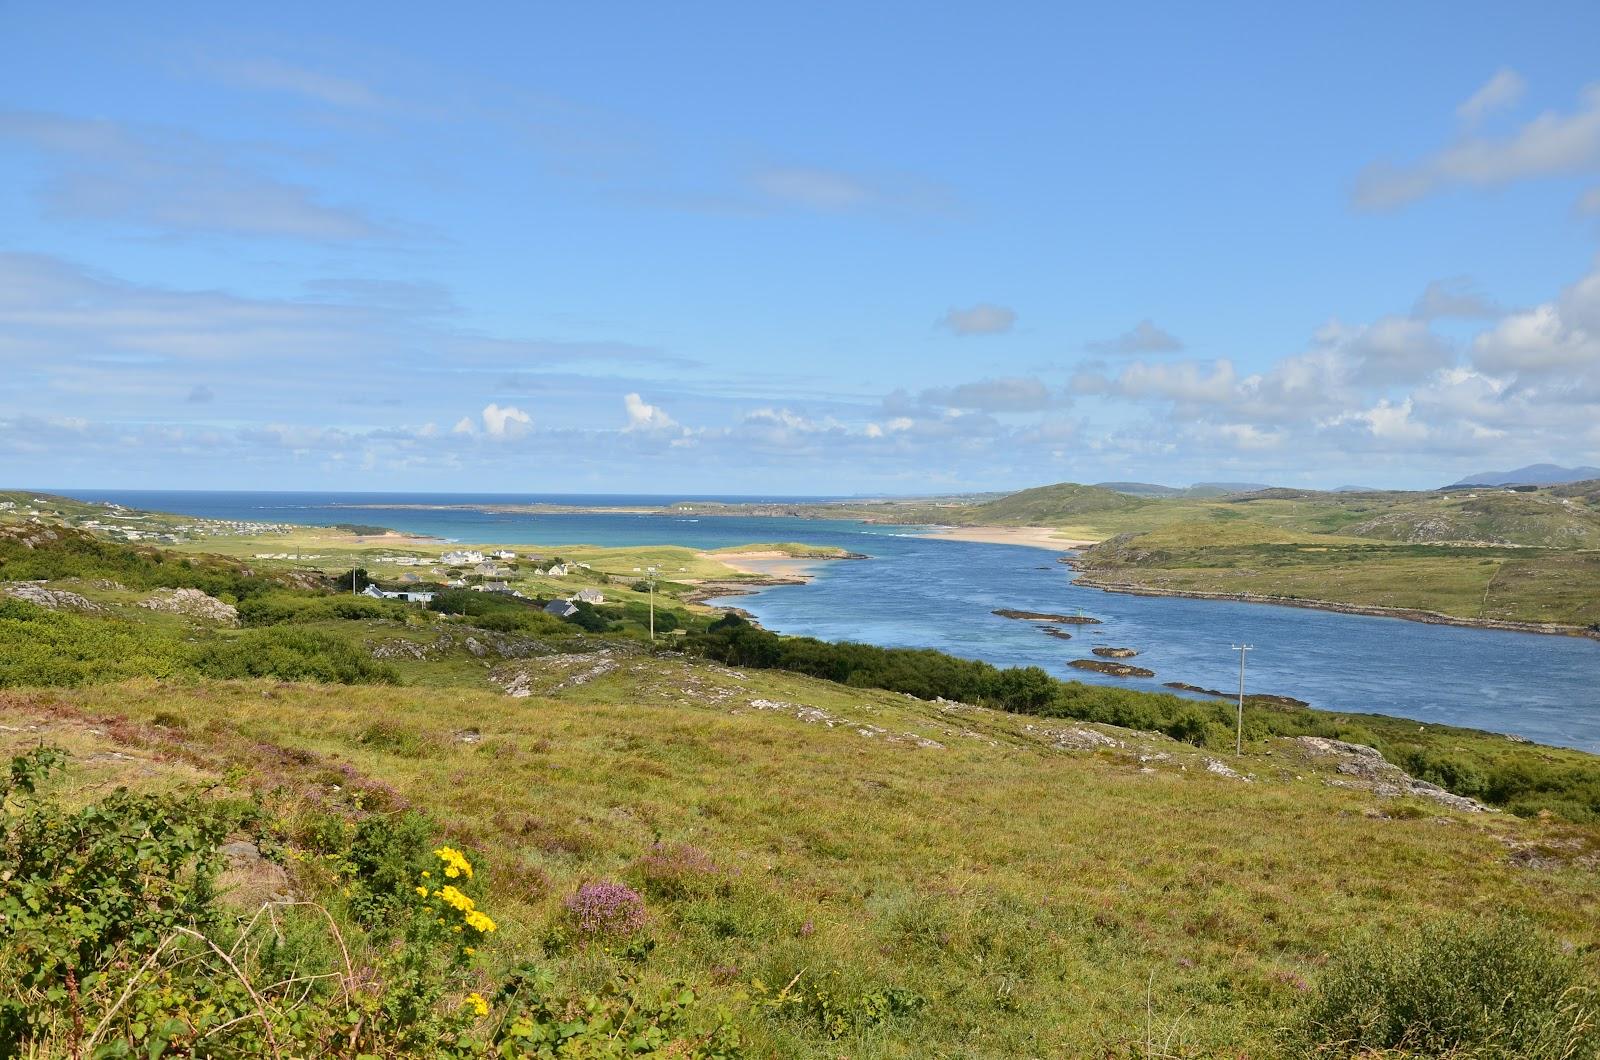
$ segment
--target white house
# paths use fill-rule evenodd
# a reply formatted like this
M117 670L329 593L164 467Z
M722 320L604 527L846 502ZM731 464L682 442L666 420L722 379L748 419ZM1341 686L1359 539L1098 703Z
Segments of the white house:
M430 591L396 591L384 590L373 584L369 584L363 591L363 595L377 599L395 599L410 603L428 604L432 601L434 593Z
M511 561L517 559L517 552L510 550L501 549L493 551L490 555L494 560Z
M482 563L485 557L481 551L473 550L452 550L442 554L440 558L442 563L452 566L458 566Z
M572 568L569 564L563 563L558 563L541 572L549 576L560 577L566 576L572 572Z

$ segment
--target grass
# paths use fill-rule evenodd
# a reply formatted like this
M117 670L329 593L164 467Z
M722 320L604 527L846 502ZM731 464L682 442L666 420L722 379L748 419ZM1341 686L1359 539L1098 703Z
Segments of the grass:
M1064 753L1036 720L977 709L959 710L774 672L744 672L678 658L623 653L610 673L522 700L465 688L328 688L267 682L131 683L60 693L0 692L0 753L49 740L75 751L73 782L81 791L217 782L314 794L353 775L375 778L436 819L450 840L479 852L499 923L492 960L535 959L576 987L594 978L594 958L551 943L564 898L586 879L619 878L645 890L654 947L647 974L685 977L734 1010L762 1054L798 1057L1137 1055L1149 1024L1191 1055L1272 1055L1325 958L1354 927L1389 931L1445 911L1521 911L1574 946L1593 970L1600 899L1580 862L1595 849L1593 831L1553 822L1456 813L1343 788L1287 741L1264 742L1235 766L1256 774L1253 784L1209 774L1200 751L1108 728L1128 749ZM795 976L841 1005L865 998L902 998L900 1012L831 1038L820 1005L781 1016L751 1001L755 981L780 986ZM663 887L641 863L658 844L692 846L717 868ZM1507 851L1532 847L1565 853L1539 871L1513 866Z
M1288 533L1273 541L1279 532L1256 524L1237 524L1214 536L1201 524L1185 523L1095 547L1077 560L1089 584L1134 586L1149 589L1217 593L1246 593L1289 600L1328 601L1360 606L1425 610L1469 620L1511 621L1586 626L1600 623L1600 550L1566 550L1477 546L1387 545L1336 537Z

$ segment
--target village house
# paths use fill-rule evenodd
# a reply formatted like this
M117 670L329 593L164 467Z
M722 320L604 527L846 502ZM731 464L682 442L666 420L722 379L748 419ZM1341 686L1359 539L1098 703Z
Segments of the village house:
M604 602L604 597L603 593L596 589L590 588L586 588L579 591L568 599L573 601L594 604L599 604Z
M483 562L485 557L481 551L473 550L451 550L442 554L440 558L442 563L452 566L465 566Z
M392 599L410 603L429 604L435 595L432 591L415 591L407 590L397 591L380 589L376 584L369 584L363 591L362 595L377 599Z
M539 572L548 576L559 577L563 577L569 575L572 571L571 565L564 563L558 563L553 565L546 570Z
M577 613L578 609L572 602L564 600L554 600L544 606L543 610L547 613L563 619L567 618Z
M517 559L517 552L510 550L501 549L493 551L490 555L494 560L511 561Z

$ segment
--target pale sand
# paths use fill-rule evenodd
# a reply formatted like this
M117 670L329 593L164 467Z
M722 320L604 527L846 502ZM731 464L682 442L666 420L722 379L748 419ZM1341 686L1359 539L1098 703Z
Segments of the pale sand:
M812 577L817 566L830 560L820 557L795 557L776 550L765 550L734 553L697 553L699 558L718 562L741 573L770 577L803 578Z
M1093 540L1073 539L1060 536L1057 530L1047 527L1019 527L974 526L970 527L949 527L933 530L919 536L943 538L952 540L1019 545L1062 551L1085 548L1097 543Z

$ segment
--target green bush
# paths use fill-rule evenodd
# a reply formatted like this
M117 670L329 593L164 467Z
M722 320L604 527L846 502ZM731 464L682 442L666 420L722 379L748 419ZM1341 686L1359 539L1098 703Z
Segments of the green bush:
M392 667L375 661L347 641L331 633L283 625L245 631L238 636L202 643L194 653L193 666L203 676L222 679L275 677L281 680L350 684L397 684L398 676Z
M384 620L404 622L409 605L398 601L382 600L347 594L316 594L276 591L258 595L243 602L239 607L239 617L246 626L264 626L289 623L310 623L337 620Z
M237 600L282 587L276 580L253 573L236 561L216 556L185 556L148 546L137 546L104 541L82 531L57 526L27 534L32 545L25 545L19 531L0 532L0 581L74 578L79 579L110 579L135 589L172 588L196 588L215 596L227 593Z
M1563 952L1554 940L1521 916L1485 918L1462 915L1442 919L1396 937L1372 934L1348 946L1325 970L1288 1035L1296 1056L1370 1056L1386 1050L1396 1055L1488 1060L1576 1060L1600 1055L1594 991L1577 959Z
M161 678L182 674L189 670L185 647L174 634L118 619L93 617L54 611L23 601L0 597L0 687L31 686L75 686L145 676Z

